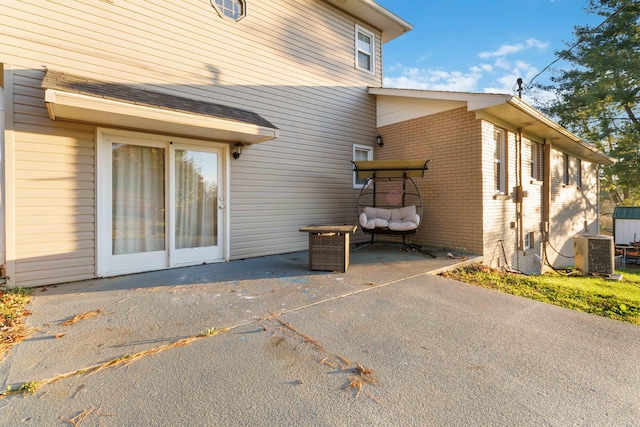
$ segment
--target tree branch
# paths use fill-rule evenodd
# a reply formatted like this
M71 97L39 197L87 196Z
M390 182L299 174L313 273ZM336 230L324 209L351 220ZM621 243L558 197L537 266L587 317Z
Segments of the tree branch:
M624 108L628 116L633 123L637 125L639 122L633 111L629 105L625 103Z

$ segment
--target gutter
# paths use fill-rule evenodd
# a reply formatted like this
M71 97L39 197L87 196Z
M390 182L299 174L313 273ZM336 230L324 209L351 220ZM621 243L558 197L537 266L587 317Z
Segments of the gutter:
M531 117L537 121L542 123L546 126L559 133L581 147L589 151L601 160L599 163L608 166L616 163L617 159L610 157L604 153L588 144L587 144L568 130L552 120L525 102L516 97L512 97L506 102L510 105L518 109Z

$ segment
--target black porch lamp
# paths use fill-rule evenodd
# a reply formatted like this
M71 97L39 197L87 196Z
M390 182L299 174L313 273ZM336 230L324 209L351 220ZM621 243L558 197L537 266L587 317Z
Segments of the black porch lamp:
M384 141L382 136L379 134L378 134L375 139L378 146L381 147L384 145Z
M239 142L235 144L235 150L232 155L234 159L239 159L242 153L243 144Z

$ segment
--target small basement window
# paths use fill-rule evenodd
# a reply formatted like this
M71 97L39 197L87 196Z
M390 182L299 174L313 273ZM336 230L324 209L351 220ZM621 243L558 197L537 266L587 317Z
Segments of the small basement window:
M534 241L535 243L534 236L534 232L529 232L524 235L523 249L526 250L532 249L534 246Z
M221 17L226 17L238 21L246 16L246 8L244 0L210 0L211 3L215 10L219 13Z

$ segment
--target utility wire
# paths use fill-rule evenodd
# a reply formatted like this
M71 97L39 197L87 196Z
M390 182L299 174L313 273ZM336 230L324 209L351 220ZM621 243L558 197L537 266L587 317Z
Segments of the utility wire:
M613 18L620 13L631 4L634 2L630 0L630 2L626 4L609 16L596 27L594 28L588 33L582 37L568 49L569 53L571 51L599 29L605 24ZM530 88L534 80L542 74L562 58L558 57L532 78L526 86L528 88Z

